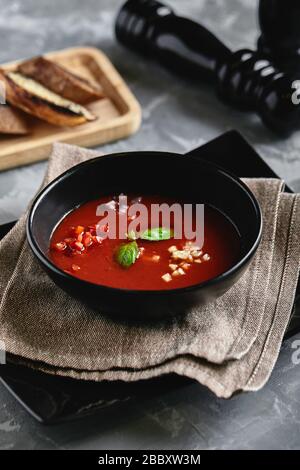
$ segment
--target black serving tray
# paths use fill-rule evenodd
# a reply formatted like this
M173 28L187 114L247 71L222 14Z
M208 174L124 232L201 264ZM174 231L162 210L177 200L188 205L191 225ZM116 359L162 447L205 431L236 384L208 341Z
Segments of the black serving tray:
M8 363L0 366L0 380L30 414L42 423L53 423L84 416L91 413L119 405L132 400L140 401L166 392L187 384L191 380L172 375L150 380L131 383L117 382L98 382L82 381L50 375L35 371L29 368ZM241 177L278 177L238 132L230 131L187 154L214 162ZM300 313L299 304L300 283L299 283L289 326L285 335L285 339L300 331ZM0 239L11 229L15 222L0 226ZM286 187L286 192L292 192L290 188Z

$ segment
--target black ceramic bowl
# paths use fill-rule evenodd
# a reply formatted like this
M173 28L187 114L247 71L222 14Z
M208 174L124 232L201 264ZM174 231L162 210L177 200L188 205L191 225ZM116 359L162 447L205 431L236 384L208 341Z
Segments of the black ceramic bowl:
M260 241L262 226L261 212L255 197L242 181L218 167L194 157L162 152L130 152L109 155L93 159L72 168L57 178L41 191L33 203L29 214L27 226L27 236L29 244L34 254L54 282L72 296L76 297L89 304L97 311L126 319L135 318L142 320L183 314L191 305L210 302L225 293L242 275L254 255ZM229 270L210 280L190 287L168 290L152 291L130 290L108 287L87 282L67 274L55 266L48 257L49 242L52 232L65 215L82 203L100 196L120 193L153 194L176 197L180 200L187 200L200 203L207 203L217 208L230 219L239 231L241 238L241 247L239 259Z

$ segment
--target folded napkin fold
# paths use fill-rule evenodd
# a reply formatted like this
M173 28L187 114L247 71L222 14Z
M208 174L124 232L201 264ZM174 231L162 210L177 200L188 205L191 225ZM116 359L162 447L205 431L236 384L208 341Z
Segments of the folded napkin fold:
M259 201L262 209L264 226L261 244L248 270L233 288L214 303L192 309L185 317L153 325L130 325L123 322L116 322L70 297L53 283L43 271L33 256L27 244L25 233L26 213L0 243L0 340L4 341L10 359L48 373L90 380L118 380L131 381L149 378L169 373L175 373L195 379L208 387L220 397L230 397L233 393L243 390L257 390L265 384L277 359L282 339L290 317L299 273L300 259L300 212L299 195L282 193L283 182L275 179L245 180ZM73 165L96 156L96 152L63 144L55 144L50 159L44 185Z

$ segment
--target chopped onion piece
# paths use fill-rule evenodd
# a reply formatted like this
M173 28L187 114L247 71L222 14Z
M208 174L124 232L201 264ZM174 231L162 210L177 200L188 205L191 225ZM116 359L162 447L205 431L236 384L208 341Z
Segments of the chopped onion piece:
M178 267L178 265L176 264L169 264L169 268L173 271L175 271Z
M184 263L183 262L182 267L184 270L188 270L189 269L191 265L188 263Z
M76 272L80 270L80 266L76 265L77 264L72 264L72 269L75 273Z
M184 260L188 259L190 253L184 250L177 250L172 252L172 258L175 259L179 259Z
M172 276L168 273L167 273L163 275L162 276L161 278L166 282L170 282L172 280Z
M201 256L203 252L198 250L193 250L191 253L191 254L193 258L197 258Z

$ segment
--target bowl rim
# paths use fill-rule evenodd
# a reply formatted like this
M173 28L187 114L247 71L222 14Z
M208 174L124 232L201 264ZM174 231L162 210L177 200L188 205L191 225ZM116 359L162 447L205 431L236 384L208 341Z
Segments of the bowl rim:
M70 282L76 282L83 285L104 290L107 292L132 295L147 295L151 296L160 295L173 295L182 294L195 291L210 286L212 286L230 277L241 269L252 257L256 251L260 243L262 234L263 224L261 207L253 193L247 185L238 177L231 172L214 163L208 161L197 156L180 154L175 152L155 151L128 151L126 152L118 152L97 156L93 158L77 164L68 169L59 175L38 192L31 204L27 218L26 225L26 234L28 243L33 253L42 265L44 265L50 271ZM202 282L188 286L171 289L150 290L144 289L130 289L107 286L103 284L94 283L71 275L57 267L44 253L40 248L33 235L32 230L32 225L36 209L41 201L57 184L62 182L70 176L85 167L94 164L100 160L107 160L117 158L124 158L135 155L150 155L159 157L176 157L187 158L203 164L212 171L218 171L228 177L241 187L246 192L252 203L255 209L258 223L258 232L254 241L251 247L244 256L235 263L228 269L217 276Z

